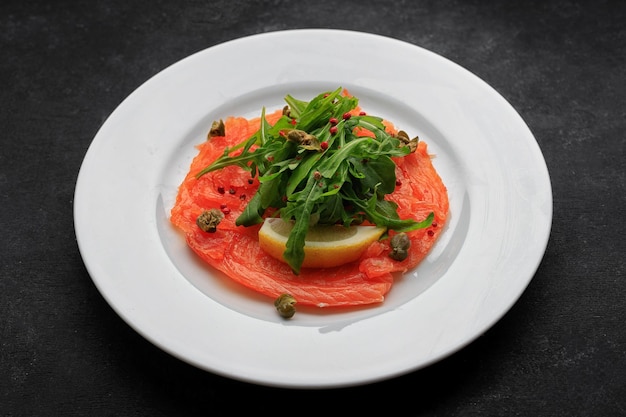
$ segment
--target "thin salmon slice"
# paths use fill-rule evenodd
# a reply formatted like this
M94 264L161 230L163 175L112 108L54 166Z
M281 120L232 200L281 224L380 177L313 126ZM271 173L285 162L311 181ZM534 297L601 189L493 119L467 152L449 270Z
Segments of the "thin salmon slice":
M258 187L258 181L242 168L231 166L196 178L196 174L222 155L225 147L237 144L257 131L261 120L230 117L225 120L225 136L212 138L198 146L198 153L179 189L175 204L171 211L171 222L185 234L187 244L200 258L238 283L274 299L285 292L295 297L299 305L325 306L352 306L380 303L392 287L395 273L405 272L417 266L428 253L438 238L448 215L449 206L447 190L433 165L425 143L420 141L414 153L395 160L398 183L395 191L386 197L398 204L398 213L401 218L412 218L421 222L433 211L435 219L430 227L410 232L411 245L407 259L398 262L387 256L390 250L389 239L372 243L359 260L338 267L321 269L305 268L296 276L288 265L273 258L260 249L257 236L260 225L248 227L236 226L235 222ZM196 219L202 212L212 208L217 208L226 214L215 233L205 233L196 226ZM278 111L266 117L273 124L282 114Z

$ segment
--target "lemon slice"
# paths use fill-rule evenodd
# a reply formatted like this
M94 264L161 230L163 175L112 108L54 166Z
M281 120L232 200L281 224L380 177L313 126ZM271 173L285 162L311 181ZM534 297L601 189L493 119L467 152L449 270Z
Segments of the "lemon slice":
M358 259L370 244L378 240L387 229L383 227L371 226L356 226L346 227L339 225L311 227L307 233L304 250L305 256L302 267L317 268L324 268L338 266ZM259 242L261 249L271 256L286 263L283 257L287 240L293 224L278 218L267 218L259 231Z

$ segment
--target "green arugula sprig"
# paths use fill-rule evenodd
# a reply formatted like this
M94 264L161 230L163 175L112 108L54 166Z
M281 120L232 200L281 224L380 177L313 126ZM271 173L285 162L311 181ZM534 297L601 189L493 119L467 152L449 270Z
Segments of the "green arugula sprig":
M251 137L235 146L224 150L223 155L199 173L197 177L230 165L236 165L251 172L252 177L258 176L260 186L236 221L237 225L249 226L263 222L267 209L273 208L282 219L294 222L283 256L295 274L299 273L304 257L304 246L308 229L317 224L342 224L346 227L366 221L400 232L404 232L429 226L432 222L433 214L423 221L399 218L396 204L383 198L396 188L395 164L391 157L402 157L411 152L407 143L388 133L381 118L368 115L349 115L358 105L358 98L342 95L342 88L318 95L308 102L296 99L290 95L285 96L286 107L283 116L272 126L266 119L263 108L260 128ZM358 129L365 129L373 133L375 137L359 136Z

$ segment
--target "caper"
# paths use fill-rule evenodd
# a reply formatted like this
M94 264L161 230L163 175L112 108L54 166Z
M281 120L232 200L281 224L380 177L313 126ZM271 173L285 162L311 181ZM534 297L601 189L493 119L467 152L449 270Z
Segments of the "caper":
M307 150L313 150L322 151L321 146L317 137L306 132L302 130L296 129L291 129L283 131L289 141L297 144L301 147Z
M201 215L197 217L196 222L199 228L205 232L212 233L216 232L217 226L221 221L225 215L219 210L214 208L209 210L204 211Z
M296 311L295 306L297 302L295 298L289 294L284 293L279 296L274 302L274 304L279 314L284 318L289 318L293 317Z
M391 238L391 250L389 254L390 257L395 260L401 261L405 260L408 256L408 250L410 247L411 241L406 233L398 233Z
M218 120L220 121L215 121L213 122L210 130L209 129L208 137L209 139L213 137L220 136L225 136L225 127L224 123L222 119Z
M403 146L408 146L410 150L410 152L414 152L416 151L419 139L418 136L417 136L412 139L409 138L408 134L404 131L401 130L397 133L396 137L401 141Z

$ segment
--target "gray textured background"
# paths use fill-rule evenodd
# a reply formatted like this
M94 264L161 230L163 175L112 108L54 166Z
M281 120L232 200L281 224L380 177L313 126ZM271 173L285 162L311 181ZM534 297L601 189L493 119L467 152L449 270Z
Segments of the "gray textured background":
M99 415L145 416L202 415L217 411L271 412L287 405L295 412L371 412L373 404L394 414L405 410L415 415L438 416L613 416L626 415L626 278L624 260L626 87L626 3L617 1L352 1L120 1L90 2L3 1L0 5L1 146L0 151L1 246L0 283L0 416ZM160 351L128 327L103 300L85 271L74 236L72 210L75 181L84 153L105 119L128 94L160 70L195 52L233 38L270 31L312 27L351 29L381 34L414 43L455 61L489 83L508 100L530 126L544 154L552 180L554 199L553 230L544 260L526 292L507 315L488 332L462 351L428 368L398 378L366 386L327 391L293 391L255 386L202 372Z

